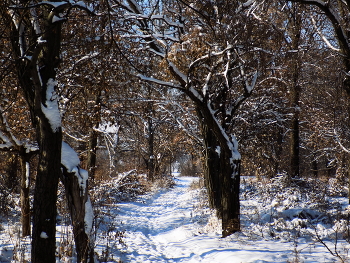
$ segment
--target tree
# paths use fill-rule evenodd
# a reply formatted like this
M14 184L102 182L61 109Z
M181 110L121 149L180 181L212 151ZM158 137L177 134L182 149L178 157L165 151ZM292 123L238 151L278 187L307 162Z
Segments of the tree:
M61 160L62 138L61 119L58 104L56 72L60 64L61 38L62 25L73 7L91 12L82 2L77 3L53 1L49 2L40 2L24 1L13 3L7 0L3 7L5 11L3 17L10 27L7 36L11 42L11 57L14 61L19 83L29 108L32 124L36 131L36 138L39 149L39 159L35 187L33 210L32 257L32 262L55 262L55 254L56 206L58 182L61 175ZM78 259L86 263L89 257L85 250L82 256L78 250ZM74 190L80 192L79 187Z
M0 150L5 151L14 152L18 156L20 169L19 171L20 179L20 196L21 214L22 236L26 236L30 235L31 218L29 193L30 187L30 160L33 155L37 154L38 150L34 143L28 143L24 140L20 140L16 138L11 129L4 114L5 112L0 105L0 138L4 143L0 145Z
M223 237L240 230L239 209L240 155L237 148L238 144L236 138L232 134L234 126L234 118L238 108L251 94L256 82L258 74L255 68L251 66L258 59L250 48L253 37L246 32L253 29L247 18L239 11L247 5L237 3L236 5L228 7L224 3L215 5L208 1L189 3L185 1L169 2L162 6L161 15L155 12L161 6L145 7L144 11L135 1L128 1L123 3L115 1L121 7L137 18L136 23L145 34L137 36L141 42L154 56L150 55L155 61L159 61L163 70L153 71L150 78L145 71L138 75L143 80L181 91L187 95L193 102L202 123L207 126L202 132L208 131L213 139L205 144L216 150L216 154L220 156L220 166L206 171L213 172L208 176L214 176L214 170L219 169L218 177L221 191L219 212L222 216ZM185 31L184 24L172 22L169 17L186 17L188 21L186 27L190 32ZM238 26L238 21L245 24L247 28L243 33ZM155 13L147 13L150 9ZM136 32L128 32L129 36Z
M350 94L350 80L348 72L350 72L350 45L348 40L349 38L349 33L348 29L349 25L349 21L347 17L350 9L350 1L324 1L302 0L291 0L287 2L298 2L305 5L310 6L316 7L323 12L324 16L327 17L333 28L335 36L338 42L339 48L337 48L331 40L330 42L321 30L318 31L325 44L330 48L334 50L340 54L344 65L345 71L343 84L346 91Z

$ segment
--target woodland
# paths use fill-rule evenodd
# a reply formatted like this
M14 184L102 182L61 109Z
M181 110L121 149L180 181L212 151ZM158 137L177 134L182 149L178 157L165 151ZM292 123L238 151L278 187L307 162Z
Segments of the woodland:
M306 186L299 182L310 179L333 184L343 197L347 194L350 172L350 105L350 0L281 0L277 1L173 0L80 0L5 0L0 4L0 213L5 219L15 205L20 207L21 237L31 236L31 263L56 262L56 228L61 211L60 204L65 202L74 238L77 262L97 262L93 235L94 211L102 201L91 195L101 186L119 178L116 184L124 180L123 187L115 187L121 193L127 193L136 183L149 186L163 183L169 186L174 172L201 178L208 206L221 221L221 236L225 238L242 231L240 193L242 178L254 178L259 182L283 177L285 187L297 184L301 188Z

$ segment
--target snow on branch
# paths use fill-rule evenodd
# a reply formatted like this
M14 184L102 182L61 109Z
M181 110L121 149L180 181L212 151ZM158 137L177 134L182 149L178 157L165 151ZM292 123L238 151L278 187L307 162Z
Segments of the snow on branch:
M341 149L347 153L350 153L350 150L344 146L340 140L340 139L335 129L334 130L334 136L335 140L341 148Z
M313 23L314 27L326 45L331 49L337 52L340 52L341 50L333 46L324 35L318 27L317 28L316 22L313 16L311 14L312 25Z
M97 52L90 52L89 54L82 57L76 61L75 60L75 64L77 64L85 60L91 59L96 57L101 53Z
M167 86L172 88L176 88L182 90L182 86L178 84L172 82L168 82L160 80L155 78L149 77L147 77L141 74L136 75L142 80L150 82L164 86Z
M175 116L174 111L169 110L165 107L163 105L159 105L160 108L162 109L173 118L182 130L191 138L197 143L202 145L203 144L203 140L187 127L185 125L182 121L182 119ZM181 111L181 112L185 113L185 111L181 105L178 104L180 103L175 102L171 102L171 104L177 106Z
M258 72L256 71L253 76L253 79L250 86L248 80L246 80L246 82L245 89L248 94L250 94L254 88L255 87L258 75Z
M13 145L5 134L1 131L0 132L0 139L4 142L0 144L0 148L1 150L5 150L7 151L11 149Z
M243 3L237 8L236 13L238 13L242 11L244 9L252 5L255 5L256 4L256 0L248 0L247 2Z
M167 62L170 69L176 77L178 80L182 85L183 86L185 86L187 82L187 76L180 71L172 62L167 59Z
M235 166L235 161L239 160L241 159L241 155L238 150L238 143L234 135L230 135L230 136L226 133L219 121L215 116L215 112L212 108L209 102L207 103L207 107L210 112L213 119L216 123L218 128L219 128L221 134L225 139L227 146L230 150L232 154L232 157L230 161L232 166ZM231 176L235 176L235 173L234 175Z
M32 4L28 6L13 5L8 8L15 9L29 9L37 7L44 5L48 6L53 8L52 12L58 12L68 7L72 8L75 7L82 9L88 12L89 13L93 14L93 9L89 7L82 1L74 2L76 1L71 0L68 0L64 1L56 1L58 2L52 1L42 1L38 3Z
M38 151L38 146L32 143L29 143L25 141L21 141L16 138L13 133L7 122L7 121L4 115L4 111L0 105L0 139L3 143L0 143L0 150L7 151L19 151L20 148L24 148L26 153L34 153Z
M229 51L233 50L234 48L233 46L229 45L228 47L223 50L219 52L210 52L210 53L199 58L192 62L189 66L189 71L193 70L193 68L197 66L200 62L204 61L209 58L212 57L217 57L222 55Z
M317 6L320 10L321 9L331 22L333 26L336 36L342 47L342 51L344 52L346 56L350 57L350 47L347 34L345 30L346 30L342 24L337 9L332 7L332 2L328 1L314 0L288 0L291 2L296 2L304 4L313 5Z
M20 141L18 141L16 137L13 134L10 128L4 115L4 112L1 106L0 107L0 139L5 143L2 145L0 145L0 148L5 148L18 146L22 145Z
M85 197L87 192L88 171L84 170L79 167L80 161L78 156L74 149L70 147L67 143L63 142L62 141L61 158L61 163L66 169L68 173L73 173L76 177L78 181L80 193L80 197ZM92 230L93 220L94 218L92 205L89 197L88 196L84 204L84 230L86 234L90 235Z

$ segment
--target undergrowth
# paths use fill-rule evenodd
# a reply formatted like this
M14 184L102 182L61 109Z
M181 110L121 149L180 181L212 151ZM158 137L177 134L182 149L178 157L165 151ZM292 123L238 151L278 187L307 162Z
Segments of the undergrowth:
M120 262L118 258L114 256L118 250L125 249L126 245L123 240L124 236L124 231L117 230L116 222L114 220L115 214L118 213L118 203L134 200L140 196L153 191L158 188L168 188L174 186L174 178L167 176L163 176L157 179L153 182L148 182L145 174L138 174L135 170L119 174L115 177L95 182L94 185L90 190L90 196L94 209L93 237L99 241L95 250L97 259L101 262ZM30 237L21 237L21 233L19 207L19 197L14 194L10 196L2 193L0 188L0 206L2 215L7 215L0 223L0 232L6 232L7 240L3 241L7 244L2 246L0 253L0 262L30 262L30 245L31 241ZM68 210L65 198L64 188L60 183L58 191L58 204L56 256L59 262L76 262L76 254L70 216ZM11 213L12 217L7 216Z

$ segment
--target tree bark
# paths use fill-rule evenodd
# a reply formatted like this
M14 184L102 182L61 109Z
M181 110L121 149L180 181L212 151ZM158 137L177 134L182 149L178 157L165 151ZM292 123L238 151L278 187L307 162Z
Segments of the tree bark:
M201 128L203 136L204 144L205 148L204 149L204 176L205 184L208 194L209 204L212 209L216 209L217 217L222 218L221 190L220 172L221 170L220 163L220 157L217 148L219 144L214 135L211 129L207 126L204 120L201 124Z
M26 150L23 146L20 152L19 151L18 157L20 161L21 184L20 189L20 193L21 215L22 237L29 236L31 233L31 228L30 203L29 192L30 188L29 167L29 159L25 151Z
M58 181L61 173L61 143L62 137L61 128L59 131L53 132L47 119L42 116L37 125L37 133L39 145L39 161L36 179L33 209L33 223L32 246L32 263L52 263L56 262L55 254L56 246L56 224L57 208L56 210ZM38 116L41 114L34 113Z
M240 185L240 160L235 160L232 164L232 151L226 147L225 147L221 153L221 162L222 194L222 237L228 236L236 232L240 231L240 203L239 199Z
M95 96L95 100L94 111L93 113L91 127L89 136L88 147L87 162L86 166L88 171L89 171L89 176L94 182L96 170L97 142L98 144L98 132L94 129L99 127L100 122L101 98L101 90L99 90L97 94Z
M56 262L55 256L56 242L55 234L56 232L56 217L57 213L56 208L58 182L61 171L61 155L62 133L60 126L53 128L47 117L44 113L42 107L46 107L48 80L55 81L56 71L59 64L59 58L61 38L61 23L52 23L52 12L44 6L41 11L44 18L42 29L42 42L38 42L36 32L30 28L26 28L24 24L31 25L31 19L38 19L30 16L30 12L26 10L18 14L21 18L20 26L11 25L11 32L13 52L17 58L16 65L19 81L29 107L32 121L36 131L36 137L39 147L39 158L34 195L33 210L32 257L32 263L52 263ZM31 60L23 59L23 52L31 56ZM22 26L28 31L22 32L18 29ZM24 40L22 33L29 34Z
M291 105L293 112L291 123L290 151L290 168L289 179L299 177L300 175L300 137L299 139L300 130L299 132L300 98L301 88L299 84L300 62L299 63L300 57L299 52L294 52L292 59L292 80L290 96ZM299 45L301 34L301 19L300 8L298 3L294 3L292 8L293 12L291 36L292 40L291 46L292 50L299 50Z
M217 141L220 147L220 165L213 167L211 165L210 169L220 169L218 174L221 194L221 205L220 203L222 219L222 236L225 237L234 233L240 231L240 202L239 198L240 178L240 156L238 152L234 152L235 148L234 142L229 139L230 135L225 132L220 125L215 119L206 104L197 103L198 110L202 119L202 124L207 125L208 131L212 133L214 141ZM210 170L209 176L214 175L214 170ZM211 178L207 181L213 182L217 177ZM207 165L215 164L207 161Z
M148 156L147 166L148 174L148 178L150 181L154 181L155 179L155 165L154 146L154 130L152 116L148 116L147 118L148 126L148 136L147 140L148 144ZM152 110L150 110L148 114L152 114Z
M86 213L86 205L89 205L88 189L87 182L83 187L80 183L78 177L82 171L79 168L77 172L68 172L64 166L63 169L63 173L61 177L61 180L64 185L65 189L65 193L70 214L73 228L73 233L76 247L77 257L77 262L88 263L94 263L94 252L93 243L90 239L90 233L86 233L88 232L85 219Z

